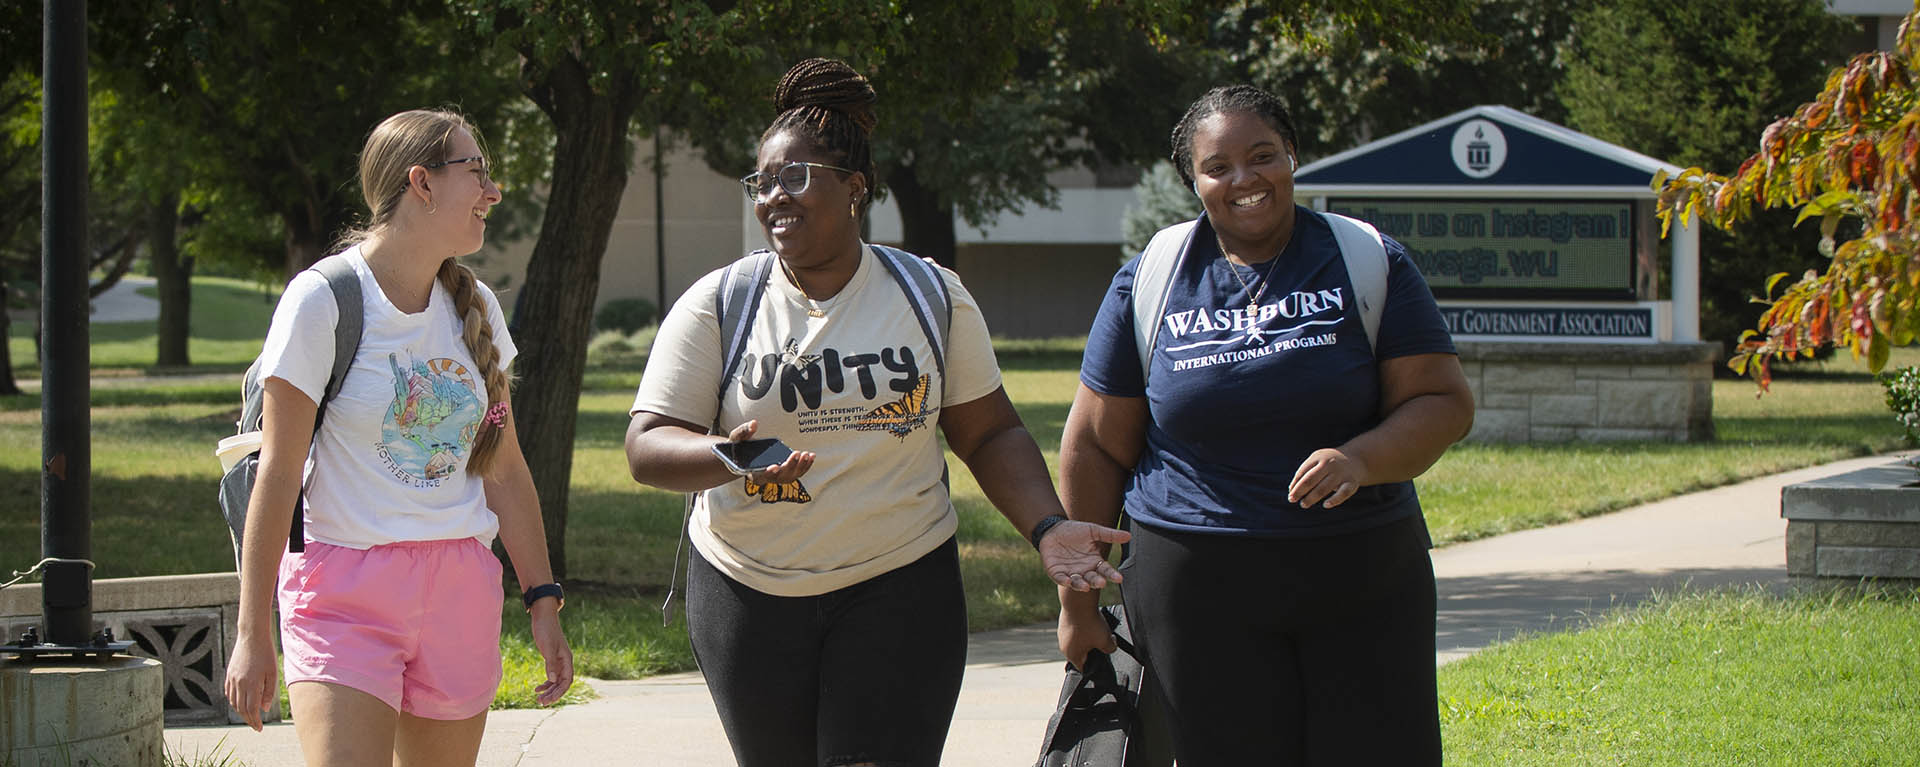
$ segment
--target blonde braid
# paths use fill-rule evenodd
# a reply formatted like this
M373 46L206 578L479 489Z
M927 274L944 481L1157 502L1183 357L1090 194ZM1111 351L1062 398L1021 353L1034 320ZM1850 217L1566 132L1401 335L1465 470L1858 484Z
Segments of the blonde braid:
M501 366L485 301L480 296L479 283L472 270L453 259L446 259L438 271L438 280L453 297L455 310L463 321L463 339L483 377L486 390L486 403L483 412L496 403L510 402L510 375ZM467 466L469 472L484 476L490 469L495 451L505 430L504 423L497 427L484 421L479 427Z

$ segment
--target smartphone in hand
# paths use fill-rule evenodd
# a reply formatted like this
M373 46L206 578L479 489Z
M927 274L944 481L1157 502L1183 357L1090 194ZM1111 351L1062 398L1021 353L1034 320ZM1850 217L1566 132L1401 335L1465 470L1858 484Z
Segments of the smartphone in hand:
M779 465L792 455L792 451L777 438L767 438L732 442L721 442L712 446L712 451L733 474L742 476Z

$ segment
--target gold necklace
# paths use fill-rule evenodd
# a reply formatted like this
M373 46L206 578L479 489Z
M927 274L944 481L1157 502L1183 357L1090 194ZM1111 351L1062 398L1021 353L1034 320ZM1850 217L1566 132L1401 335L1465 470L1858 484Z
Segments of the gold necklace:
M1247 307L1248 316L1256 316L1259 301L1270 284L1270 276L1278 259L1278 255L1269 260L1269 267L1265 274L1258 278L1260 286L1259 291L1253 294ZM1223 244L1216 240L1216 244L1219 248L1230 274L1242 287L1244 292L1252 292L1251 286L1242 278L1238 274L1234 264L1227 257L1227 251Z
M807 303L806 312L809 317L816 318L826 318L826 307L821 306L819 302L809 296L799 282L796 276L784 261L780 261L779 264L783 272L793 286L802 296Z

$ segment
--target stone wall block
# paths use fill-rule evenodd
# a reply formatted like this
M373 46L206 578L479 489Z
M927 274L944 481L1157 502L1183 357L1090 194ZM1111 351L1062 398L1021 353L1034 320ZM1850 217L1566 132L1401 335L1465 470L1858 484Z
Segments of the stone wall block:
M1826 577L1874 577L1920 579L1920 549L1833 546L1821 545L1817 551L1817 574Z
M1605 427L1680 427L1687 423L1693 390L1691 382L1629 381L1603 381L1599 388L1597 425Z
M1908 523L1887 522L1820 521L1815 523L1820 544L1826 546L1889 547L1920 549L1920 525Z
M1538 394L1531 398L1530 417L1533 426L1589 426L1595 423L1597 397L1565 394Z
M1485 442L1526 442L1529 437L1528 411L1521 409L1487 408L1476 412L1472 429L1467 437L1468 441Z
M1579 438L1580 431L1577 427L1563 426L1541 426L1537 425L1531 427L1529 431L1529 439L1534 442L1572 442Z
M1787 570L1790 576L1813 576L1816 572L1816 548L1818 540L1818 523L1788 521L1785 540Z
M1573 368L1568 366L1516 363L1486 363L1483 384L1489 392L1543 392L1560 393L1571 389L1575 377Z
M1631 366L1616 364L1581 364L1576 366L1576 378L1593 380L1602 379L1629 379L1633 377Z
M1524 393L1486 393L1481 404L1485 410L1496 410L1500 409L1530 411L1532 395ZM1477 419L1481 413L1476 413Z

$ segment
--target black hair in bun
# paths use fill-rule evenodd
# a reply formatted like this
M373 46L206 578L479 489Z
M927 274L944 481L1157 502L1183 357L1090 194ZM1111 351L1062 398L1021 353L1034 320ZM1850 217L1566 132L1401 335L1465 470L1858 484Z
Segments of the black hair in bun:
M809 139L817 148L833 157L838 165L860 172L865 176L869 192L861 202L863 210L871 202L875 179L871 148L871 135L877 123L874 107L877 96L869 81L841 60L810 58L795 64L780 80L775 88L774 102L778 115L762 136L761 144L782 131L793 131Z

